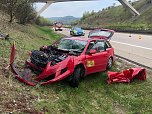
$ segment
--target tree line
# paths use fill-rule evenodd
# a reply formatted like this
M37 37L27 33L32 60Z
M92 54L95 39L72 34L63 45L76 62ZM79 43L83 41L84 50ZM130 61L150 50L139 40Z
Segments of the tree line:
M37 18L37 13L34 7L33 6L33 0L0 0L0 10L4 12L9 15L9 22L12 22L10 23L14 22L14 21L19 23L20 24L26 24L30 22L34 22L33 21L37 23L35 24L38 24L39 26L39 24L43 26L44 25L52 24L50 22L45 20L46 19L41 19L44 17L39 18L41 17Z

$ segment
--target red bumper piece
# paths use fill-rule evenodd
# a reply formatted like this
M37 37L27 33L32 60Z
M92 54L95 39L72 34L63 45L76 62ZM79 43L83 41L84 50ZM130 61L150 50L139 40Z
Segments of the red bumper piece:
M146 69L142 68L130 68L132 69L124 70L123 71L119 73L120 72L113 72L109 71L108 74L108 82L107 80L108 84L110 84L116 82L123 82L130 83L133 79L137 78L136 79L142 80L146 80Z

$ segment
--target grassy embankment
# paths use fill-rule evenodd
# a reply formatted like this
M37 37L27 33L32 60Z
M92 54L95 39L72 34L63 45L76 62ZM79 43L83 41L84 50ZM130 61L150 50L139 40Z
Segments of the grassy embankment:
M132 17L132 14L129 12L121 5L122 6L109 7L103 10L98 12L94 12L94 13L81 18L79 22L78 21L78 25L83 27L85 28L89 28L100 27L109 28L117 30L143 30L152 29L152 25L151 23L152 19L152 15L150 15L152 12L152 7L150 7L147 11L143 12L140 16L136 17ZM137 8L137 11L141 10L142 7L146 4L147 4L147 0L140 0L137 2L133 3L133 8L134 6L136 10Z
M0 40L0 62L1 60L0 69L0 91L1 89L0 96L0 113L4 112L25 113L37 114L39 112L49 114L59 114L63 113L74 114L85 114L83 113L92 114L111 114L116 113L114 114L122 113L120 114L131 113L152 113L152 96L151 98L152 90L152 74L149 70L147 80L144 82L136 80L130 84L123 84L121 83L117 84L107 85L106 80L107 82L107 72L93 74L89 76L83 80L78 88L73 88L69 87L68 83L63 81L45 86L30 87L21 83L13 77L14 75L9 70L4 73L4 69L7 65L9 61L10 47L10 43L4 40ZM27 51L34 49L39 49L40 46L45 45L49 45L53 41L58 39L62 37L61 35L55 33L49 28L45 27L41 27L30 25L24 26L16 24L10 24L2 19L0 21L1 22L0 27L1 31L5 33L9 33L12 38L16 41L18 52L17 60L19 63L24 61L27 57ZM133 66L120 60L116 60L114 67L110 70L117 71L131 67Z

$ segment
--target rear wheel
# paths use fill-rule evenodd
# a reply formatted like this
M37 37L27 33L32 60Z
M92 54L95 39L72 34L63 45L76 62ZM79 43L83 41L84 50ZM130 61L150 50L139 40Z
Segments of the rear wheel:
M113 61L111 57L108 59L107 68L108 69L110 69L112 67Z
M70 31L70 35L73 35L73 33L74 32Z

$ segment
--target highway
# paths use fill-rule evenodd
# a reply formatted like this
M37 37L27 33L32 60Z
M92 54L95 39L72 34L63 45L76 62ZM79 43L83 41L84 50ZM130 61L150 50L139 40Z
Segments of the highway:
M115 50L115 54L130 60L138 63L149 67L152 68L152 35L135 34L131 34L131 38L130 36L129 38L130 34L128 33L120 33L116 32L112 38L111 41L110 41ZM58 32L67 36L70 36L70 30L66 28L64 28L63 31L60 31ZM89 30L85 30L85 36L83 37L87 37L89 32Z

